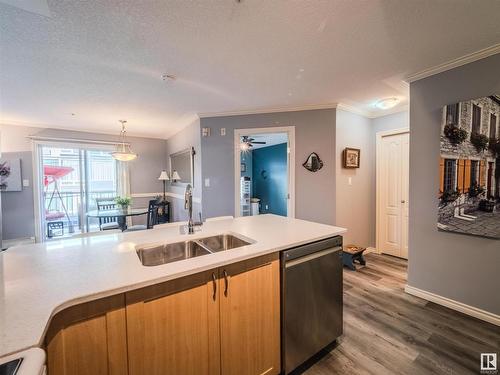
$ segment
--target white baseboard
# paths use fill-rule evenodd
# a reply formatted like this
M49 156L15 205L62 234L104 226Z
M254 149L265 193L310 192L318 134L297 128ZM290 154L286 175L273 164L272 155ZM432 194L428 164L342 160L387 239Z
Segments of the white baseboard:
M426 300L441 305L487 322L491 323L495 325L500 326L500 316L484 310L450 299L424 290L410 286L411 285L405 285L405 292L409 294Z
M377 249L374 247L367 247L364 253L365 254L374 253L378 253Z

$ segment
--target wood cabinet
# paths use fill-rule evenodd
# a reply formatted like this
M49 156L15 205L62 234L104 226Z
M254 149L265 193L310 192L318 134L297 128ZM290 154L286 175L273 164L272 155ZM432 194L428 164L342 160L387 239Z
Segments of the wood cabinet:
M217 270L190 276L126 293L127 331L128 341L129 375L156 374L160 375L177 374L193 375L206 374L220 374L220 363L219 326L218 319L219 305L217 290Z
M198 374L217 375L271 375L280 373L280 330L279 265L278 254L272 254L185 277L69 308L56 315L50 324L46 339L49 375L141 375Z
M46 334L47 365L50 375L120 375L127 374L127 350L125 305L124 294L114 296L71 307L55 315Z
M279 263L277 253L267 256L229 265L220 269L220 288L221 294L220 305L221 359L222 374L254 375L269 374L280 374L280 314Z

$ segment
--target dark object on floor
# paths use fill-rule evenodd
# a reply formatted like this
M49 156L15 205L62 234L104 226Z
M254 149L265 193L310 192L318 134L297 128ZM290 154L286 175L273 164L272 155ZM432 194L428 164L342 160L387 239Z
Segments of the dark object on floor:
M490 213L494 211L495 203L495 202L484 199L482 199L479 204L479 209L482 211L486 212L490 212Z
M51 222L47 222L47 237L50 238L57 236L63 236L64 234L64 223L61 221L53 221Z
M366 265L366 262L363 256L363 252L367 249L362 247L354 245L346 245L343 251L342 257L343 261L343 265L354 271L356 270L354 263L356 260L361 265Z

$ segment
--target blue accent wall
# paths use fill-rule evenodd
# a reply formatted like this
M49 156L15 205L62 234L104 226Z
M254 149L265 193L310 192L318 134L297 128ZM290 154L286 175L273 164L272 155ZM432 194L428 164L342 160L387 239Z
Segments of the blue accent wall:
M253 176L253 197L261 199L261 204L260 213L270 213L285 216L287 215L287 157L287 143L280 144L253 150L252 174Z

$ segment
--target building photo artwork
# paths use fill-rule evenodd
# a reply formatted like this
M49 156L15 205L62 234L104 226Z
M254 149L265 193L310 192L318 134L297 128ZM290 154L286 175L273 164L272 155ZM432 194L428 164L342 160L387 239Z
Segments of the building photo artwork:
M490 96L448 105L443 108L440 138L440 177L438 229L445 231L500 239L500 104L500 95L496 94Z

